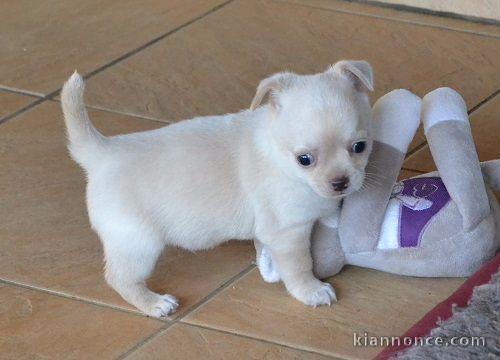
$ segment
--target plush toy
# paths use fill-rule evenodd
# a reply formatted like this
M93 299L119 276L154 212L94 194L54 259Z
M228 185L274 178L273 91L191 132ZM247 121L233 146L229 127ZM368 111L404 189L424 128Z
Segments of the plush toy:
M491 189L500 189L500 159L480 164L473 141L465 103L459 94L449 88L441 88L428 93L422 100L407 90L395 90L379 99L373 107L373 149L366 171L366 181L363 189L345 198L339 216L318 221L312 233L311 244L315 275L319 278L329 277L339 272L346 263L404 275L428 277L454 277L469 276L496 253L500 244L500 209L496 198ZM420 123L421 118L429 147L439 172L434 172L396 182L408 147ZM270 282L280 281L279 274L267 249L256 243L258 266L264 280Z

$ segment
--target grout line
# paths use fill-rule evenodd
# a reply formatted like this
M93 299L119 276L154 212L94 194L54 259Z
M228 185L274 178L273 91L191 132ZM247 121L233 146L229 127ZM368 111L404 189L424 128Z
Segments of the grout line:
M123 354L117 358L122 359L129 355L136 350L157 337L173 325L178 323L184 318L195 311L215 297L235 282L242 278L255 268L253 261L250 265L226 281L221 285L189 308L176 318L171 319L167 318L155 318L147 316L137 310L128 309L94 300L52 290L45 288L5 279L0 278L0 284L4 284L15 287L19 287L34 291L41 292L53 296L65 299L77 301L91 306L94 305L106 309L120 311L120 312L150 319L165 323L159 329L137 343Z
M175 323L180 321L200 308L210 301L231 285L237 281L243 278L255 268L257 268L253 262L243 270L229 279L220 286L211 292L191 307L186 310L183 314L176 318L175 319Z
M74 300L85 303L119 311L135 315L170 323L176 323L202 306L228 287L236 281L242 278L256 267L253 262L237 274L233 276L200 300L184 311L178 317L170 318L156 318L150 317L137 310L125 308L107 303L102 302L91 299L65 293L37 286L27 284L20 282L0 278L0 284L3 283L8 285L20 287L35 291L42 292L51 295L67 299Z
M107 63L99 67L84 75L83 76L84 80L90 78L116 64L138 53L152 45L173 34L217 11L235 0L228 0L214 7L194 18L161 35L130 51ZM22 94L35 96L40 98L40 99L29 105L3 118L0 118L0 125L9 120L21 114L42 102L46 100L51 100L61 92L61 87L45 95L39 94L17 89L5 87L0 87L1 89Z
M310 353L310 354L326 356L335 359L339 358L330 354L318 352L312 350L300 348L277 342L239 333L234 333L226 330L218 329L203 325L182 322L181 324L186 326L191 327L213 331L242 338L251 340L279 346L294 350L298 350L304 352Z
M98 106L91 105L85 104L85 108L89 109L107 112L108 113L121 115L149 121L158 122L167 125L176 123L178 121L171 120L167 120L151 117L146 116L132 113L123 112L111 109ZM52 99L47 99L48 101L53 102L60 103L60 99L56 98L50 98Z
M86 107L90 109L102 111L114 114L137 118L139 119L151 121L161 123L166 125L175 123L178 121L170 120L166 120L158 118L150 117L133 113L128 113L102 107L91 105L86 105ZM55 100L53 101L57 101L59 100Z
M132 346L132 347L116 358L116 360L120 360L124 359L130 355L141 347L157 338L158 337L175 324L175 322L169 322L164 325L159 329L148 336L144 338Z
M301 351L316 355L322 355L332 358L336 358L330 354L317 352L312 350L295 347L285 344L280 343L243 334L237 333L202 325L195 324L183 321L186 317L205 305L211 300L237 281L243 278L257 267L252 263L239 273L229 279L223 284L188 309L180 316L172 321L170 321L155 332L142 340L117 358L117 360L123 360L139 349L160 336L170 328L177 324L196 328L208 330L256 341L278 346L284 347L289 349Z
M327 11L367 17L402 23L410 24L418 26L428 27L470 34L487 37L495 38L499 38L500 36L494 34L470 30L451 27L448 26L421 22L410 20L381 15L366 13L350 10L332 8L328 8L320 5L308 4L302 1L298 2L285 0L271 0L280 3L313 8L322 10Z
M132 56L164 39L165 38L181 30L211 14L219 10L235 0L228 0L220 4L192 19L163 34L128 52L122 55L108 63L103 65L84 75L84 79L87 79L112 66L123 61Z
M128 350L117 358L117 360L121 360L124 359L140 348L153 340L158 337L171 327L176 324L181 323L181 320L198 309L220 293L235 282L242 278L247 274L253 269L255 268L255 265L252 263L243 270L226 281L220 286L211 292L206 296L189 308L178 317L168 321L167 325L163 326L155 332L137 343L132 348Z
M427 145L427 141L424 141L424 142L418 145L414 148L407 152L406 157L405 155L405 160L407 159L417 152L423 148Z
M151 121L167 125L177 123L173 120L165 120L157 118L149 117L137 114L131 113L122 112L110 109L97 106L90 105L84 104L87 109L102 111L113 114L126 116L134 118L140 120L144 120ZM37 98L34 102L30 103L24 107L19 109L12 113L8 114L2 118L0 118L0 125L17 116L44 102L53 102L60 103L60 100L55 98L45 98L39 97L32 95L27 95ZM0 92L4 90L5 89L0 89ZM12 93L20 94L16 92L12 92Z
M468 115L470 116L479 109L484 106L490 101L500 94L500 90L497 90L491 94L472 107L469 111L468 109ZM427 141L424 141L424 142L420 144L413 149L408 152L405 157L405 161L407 159L427 145ZM416 171L418 170L410 169L406 170Z
M38 98L43 98L44 96L43 94L19 89L6 86L0 85L0 91L14 94L21 95Z
M0 125L1 125L9 120L22 114L36 106L46 101L46 100L50 100L55 96L56 96L60 89L58 89L42 97L38 97L38 99L24 107L0 119Z
M470 115L480 108L495 97L500 94L500 89L498 90L497 90L474 106L468 111L468 115Z
M4 124L4 123L13 118L33 108L47 100L46 98L38 98L38 99L19 109L1 118L0 119L0 125Z
M149 317L145 315L137 310L129 309L90 299L68 294L63 292L60 292L41 287L36 286L22 283L10 280L0 278L0 284L6 284L11 286L15 286L23 288L34 291L40 292L54 296L66 299L73 300L84 303L90 305L95 305L102 308L110 309L119 311L125 313L148 318L159 321L164 322L172 322L171 320L158 318Z

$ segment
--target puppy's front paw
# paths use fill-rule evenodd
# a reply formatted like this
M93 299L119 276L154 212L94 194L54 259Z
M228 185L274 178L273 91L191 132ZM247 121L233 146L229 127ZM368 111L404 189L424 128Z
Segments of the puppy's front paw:
M306 286L299 289L295 289L291 294L300 301L309 306L316 307L322 305L326 305L331 306L331 303L337 300L333 287L328 283L322 282L316 279Z
M146 309L143 310L146 314L152 317L160 318L161 317L165 317L174 312L178 308L179 304L178 300L174 296L167 294L162 295L157 295L155 301L151 302Z
M281 281L280 275L276 266L275 262L273 261L270 253L266 247L264 247L261 252L259 259L258 265L259 271L264 281L268 283L275 283Z

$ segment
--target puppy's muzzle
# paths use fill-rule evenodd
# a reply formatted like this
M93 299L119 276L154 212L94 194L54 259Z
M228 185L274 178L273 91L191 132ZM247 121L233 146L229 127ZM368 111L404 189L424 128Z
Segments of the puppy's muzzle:
M343 177L335 179L331 182L331 185L334 190L339 192L343 191L347 189L349 185L349 178L345 176L343 176Z

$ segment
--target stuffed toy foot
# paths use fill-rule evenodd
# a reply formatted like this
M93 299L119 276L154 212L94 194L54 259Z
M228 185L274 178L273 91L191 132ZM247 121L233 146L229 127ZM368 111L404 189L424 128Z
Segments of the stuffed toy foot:
M500 163L486 165L483 171L489 176L483 176L472 138L465 103L458 93L448 88L441 88L430 93L424 97L422 105L422 120L430 149L439 171L404 180L395 185L392 197L388 204L377 248L372 251L345 254L347 263L373 268L399 274L417 276L442 277L468 276L494 255L499 247L500 214L496 198L485 186L484 178L491 178Z

